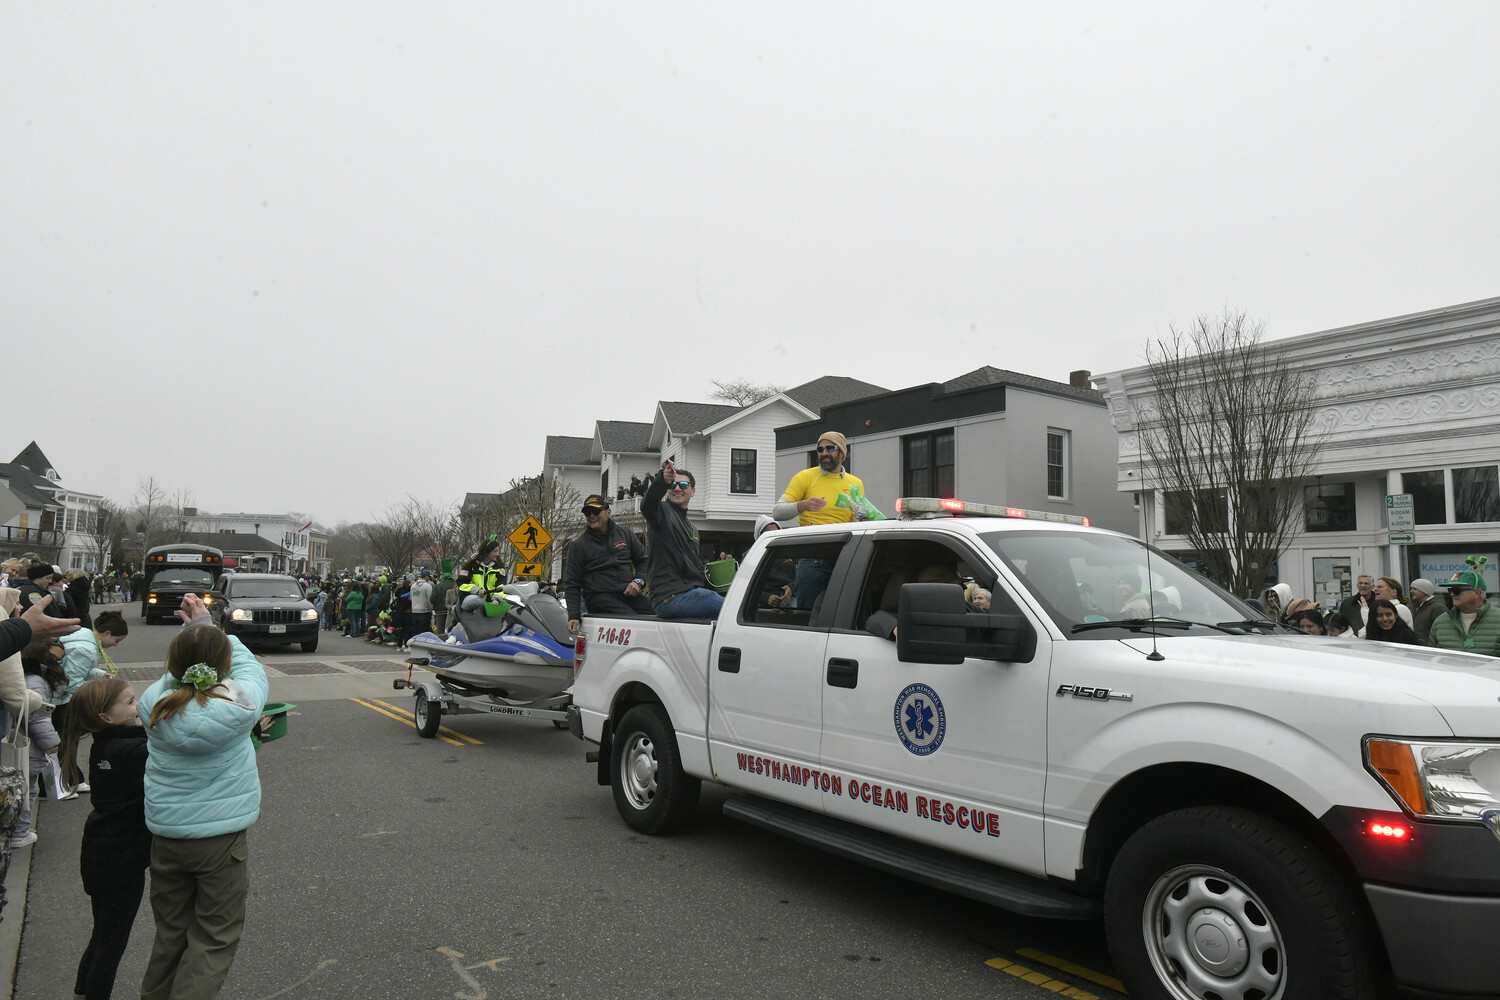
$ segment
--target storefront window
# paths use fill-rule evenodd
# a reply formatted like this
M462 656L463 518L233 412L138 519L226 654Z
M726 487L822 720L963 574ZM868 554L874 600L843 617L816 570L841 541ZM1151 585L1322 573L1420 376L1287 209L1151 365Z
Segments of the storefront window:
M1446 524L1446 500L1444 474L1442 469L1402 474L1403 489L1413 496L1415 518L1416 524Z
M1500 481L1495 465L1473 468L1453 469L1455 520L1459 523L1493 522L1500 521Z
M1355 504L1355 483L1347 483L1321 484L1306 487L1304 496L1305 530L1309 532L1344 531L1357 530Z

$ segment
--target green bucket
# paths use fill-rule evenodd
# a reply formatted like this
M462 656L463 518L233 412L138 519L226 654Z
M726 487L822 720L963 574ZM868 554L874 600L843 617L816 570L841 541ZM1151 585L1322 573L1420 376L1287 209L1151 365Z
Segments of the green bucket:
M269 718L269 723L258 721L252 735L252 742L258 753L260 744L273 741L285 736L288 730L288 713L298 707L291 703L266 703L261 714L262 720Z
M733 580L737 569L737 563L733 558L708 562L705 566L710 582L714 590L721 595L726 594Z

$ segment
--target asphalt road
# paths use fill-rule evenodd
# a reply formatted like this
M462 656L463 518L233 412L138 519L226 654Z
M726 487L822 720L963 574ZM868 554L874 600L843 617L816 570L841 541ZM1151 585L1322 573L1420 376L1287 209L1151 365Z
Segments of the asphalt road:
M726 819L719 813L723 792L707 788L693 829L669 838L633 834L618 818L608 789L597 785L579 742L545 722L472 715L448 719L447 739L423 740L409 724L410 696L390 689L391 673L367 672L354 660L323 676L275 676L300 656L270 658L272 699L298 703L287 738L265 746L259 760L265 803L251 835L251 889L243 944L223 995L226 1000L543 997L885 997L890 996L1115 998L1101 927L1025 919L871 871ZM66 996L91 923L77 873L77 847L88 802L41 803L15 997ZM115 996L134 996L153 936L148 902L144 902L119 976Z
M96 616L102 610L117 610L123 613L130 631L123 641L111 651L112 658L121 665L150 663L158 665L163 663L168 645L180 627L168 623L148 625L140 616L139 602L131 604L108 604L93 607L91 611ZM379 653L383 648L359 638L346 638L336 631L319 631L319 649L314 653L302 653L298 644L273 645L257 648L256 652L293 662L299 660L312 661L333 657L369 655ZM383 647L393 657L399 656L391 647Z

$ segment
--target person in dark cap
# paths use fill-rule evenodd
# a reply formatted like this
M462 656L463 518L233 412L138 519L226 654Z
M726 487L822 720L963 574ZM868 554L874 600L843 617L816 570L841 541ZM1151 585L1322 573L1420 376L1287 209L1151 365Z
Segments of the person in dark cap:
M587 530L571 542L565 558L563 580L571 633L578 634L584 608L591 614L608 615L652 614L651 603L642 592L646 573L647 555L639 539L634 533L612 521L610 502L603 496L591 495L581 504Z
M50 565L38 562L30 566L27 571L27 581L18 588L20 592L19 605L23 611L40 602L43 598L51 596L50 587L54 579L54 568ZM67 613L67 608L55 599L46 609L48 615L58 618L69 618L74 617Z
M1458 572L1443 585L1450 595L1453 608L1432 622L1428 641L1430 645L1446 649L1471 652L1500 657L1500 615L1487 603L1483 576L1484 556L1470 556L1467 560L1470 570Z

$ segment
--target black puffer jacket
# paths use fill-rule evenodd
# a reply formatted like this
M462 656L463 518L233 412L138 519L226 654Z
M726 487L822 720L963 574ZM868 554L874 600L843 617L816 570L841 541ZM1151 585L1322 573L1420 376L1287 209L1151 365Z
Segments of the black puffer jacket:
M95 734L89 764L92 810L85 823L80 854L80 867L85 891L91 894L132 877L149 866L152 836L146 826L144 816L144 777L148 754L145 728L141 726L116 726Z

